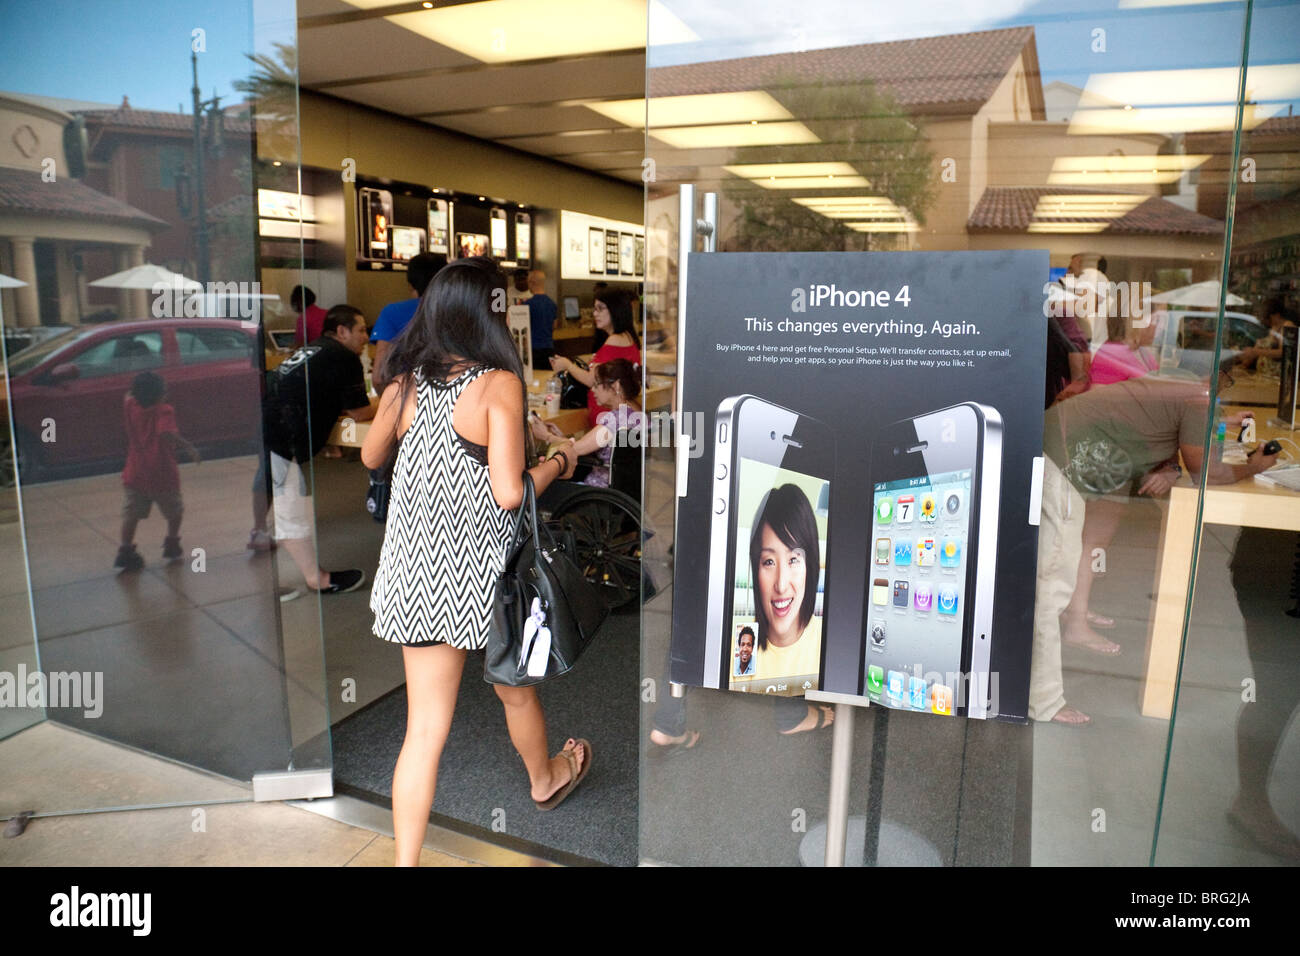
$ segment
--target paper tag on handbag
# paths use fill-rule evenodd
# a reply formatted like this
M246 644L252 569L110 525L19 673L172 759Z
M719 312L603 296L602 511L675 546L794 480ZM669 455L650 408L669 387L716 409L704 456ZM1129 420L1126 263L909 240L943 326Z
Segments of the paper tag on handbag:
M522 638L518 668L524 670L530 677L544 677L549 659L551 636L539 598L534 596L531 606L529 618L525 622Z

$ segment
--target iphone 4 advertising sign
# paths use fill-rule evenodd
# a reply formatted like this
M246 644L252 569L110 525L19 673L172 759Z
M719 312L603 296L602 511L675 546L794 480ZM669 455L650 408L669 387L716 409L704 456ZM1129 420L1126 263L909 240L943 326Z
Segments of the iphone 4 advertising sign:
M938 253L735 253L691 254L683 338L682 413L703 425L678 493L671 676L678 683L740 692L861 701L935 715L1026 720L1037 553L1037 476L1041 471L1046 330L1041 289L1049 265L1044 251Z

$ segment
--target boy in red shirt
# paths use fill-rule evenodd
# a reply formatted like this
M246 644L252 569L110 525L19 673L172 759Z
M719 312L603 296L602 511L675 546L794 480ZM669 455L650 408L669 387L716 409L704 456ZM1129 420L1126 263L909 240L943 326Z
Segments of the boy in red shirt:
M129 571L140 570L144 563L133 542L137 523L148 516L154 502L167 521L167 535L164 542L163 557L167 559L179 558L182 554L178 534L183 512L176 452L180 448L192 462L201 460L197 449L180 435L176 425L174 408L165 401L165 382L154 372L141 372L133 381L130 391L124 398L124 415L128 449L126 463L122 476L125 494L122 512L121 543L114 566Z

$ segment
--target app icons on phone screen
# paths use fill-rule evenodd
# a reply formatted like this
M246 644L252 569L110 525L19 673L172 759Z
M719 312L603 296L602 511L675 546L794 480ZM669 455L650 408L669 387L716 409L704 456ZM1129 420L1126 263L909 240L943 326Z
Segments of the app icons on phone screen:
M900 608L908 608L910 601L909 594L910 586L907 580L900 579L894 581L893 596L893 606Z
M908 678L908 692L907 703L910 708L918 710L926 709L927 696L926 689L926 683L923 678L913 676Z
M961 514L962 500L962 495L960 489L950 489L943 494L943 513L946 517L953 518L957 517Z
M886 643L886 628L885 623L881 621L872 623L871 634L872 647L877 650L883 651Z
M906 539L894 539L894 564L898 566L910 566L912 563L912 544L910 540Z
M906 675L898 671L889 670L886 685L888 697L893 700L899 702L903 701L905 694L905 683Z
M947 615L956 615L958 607L958 595L955 587L948 585L944 585L939 588L938 597L938 609L939 613Z
M934 714L952 715L953 694L952 689L944 685L936 684L931 687L930 700L930 708Z
M893 519L894 508L892 499L889 497L883 497L877 500L876 511L876 519L879 524L890 524Z
M922 496L920 506L920 520L924 523L931 523L937 518L937 505L934 493L927 493Z
M869 665L867 675L867 688L870 693L878 695L882 693L884 678L884 672L883 668L877 665Z
M940 565L945 568L955 568L960 565L961 557L961 542L956 536L944 537L940 550Z
M937 556L937 550L934 537L918 538L916 543L915 562L918 567L932 567L936 564Z
M914 592L914 605L916 610L921 611L927 611L931 610L933 598L932 586L928 583L918 582Z
M889 581L885 578L876 578L873 582L872 597L873 603L880 606L886 605L889 600Z
M898 523L910 523L913 519L915 508L915 497L912 495L899 495L897 506L896 519Z
M890 561L891 539L887 537L881 537L876 539L875 550L875 563L883 565L888 565Z

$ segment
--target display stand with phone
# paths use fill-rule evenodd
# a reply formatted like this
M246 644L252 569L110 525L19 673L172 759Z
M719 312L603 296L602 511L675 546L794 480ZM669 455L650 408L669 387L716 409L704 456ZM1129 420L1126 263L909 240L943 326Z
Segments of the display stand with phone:
M849 801L856 708L868 706L866 699L809 689L804 699L834 704L835 716L832 728L832 745L827 822L810 828L801 846L800 857L806 865L844 866L850 832L862 846L861 865L875 865L879 858L882 832L889 844L888 861L925 865L940 865L939 853L925 840L908 829L883 820L881 815L889 718L888 708L880 707L874 714L872 755L868 786L870 807L866 818L849 819ZM675 409L683 409L684 362L688 347L687 299L688 269L692 252L715 252L717 225L717 193L703 194L703 217L696 217L696 190L692 184L683 184L679 194L678 327ZM689 457L679 453L676 462L676 499L686 495ZM691 447L692 440L702 441L704 436L691 436L686 432L687 415L676 415L677 448ZM685 685L671 684L670 691L675 698L685 695Z

